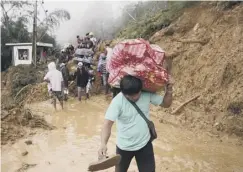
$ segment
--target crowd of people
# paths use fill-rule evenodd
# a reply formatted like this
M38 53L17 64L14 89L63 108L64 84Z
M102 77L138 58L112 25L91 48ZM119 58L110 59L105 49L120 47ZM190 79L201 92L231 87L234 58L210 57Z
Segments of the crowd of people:
M120 88L112 88L113 98L106 112L104 122L101 133L101 142L98 155L101 162L109 164L114 163L117 172L127 172L131 161L134 156L136 159L137 165L140 172L155 172L155 160L152 142L157 136L154 125L149 119L149 110L150 104L166 108L170 107L172 100L172 83L170 78L165 85L165 95L163 96L153 93L143 91L143 81L131 75L126 75L121 79ZM93 56L97 43L92 33L88 33L84 38L77 37L77 45L75 49L73 46L68 46L66 51L61 53L66 53L65 58L61 57L56 64L52 62L48 64L48 72L44 78L45 81L48 82L48 90L53 100L54 107L56 108L56 99L58 99L63 109L63 100L67 99L69 78L71 78L76 81L78 100L81 101L83 93L85 93L88 100L89 96L89 92L94 81ZM110 58L112 57L112 48L107 44L104 52L100 54L98 61L97 71L105 89L105 94L109 94L110 87L108 83ZM116 152L121 158L119 164L117 165L112 158L107 158L107 144L109 140L114 122L117 122L117 133ZM69 54L70 56L73 52L75 60L77 61L77 70L72 74L70 74L65 64L70 60ZM57 70L56 65L59 65L60 70ZM168 73L170 77L170 72L168 67ZM96 165L100 165L99 161Z
M91 31L84 37L77 36L77 44L75 47L70 44L64 46L64 49L61 50L61 54L59 58L57 58L56 63L52 62L48 64L48 71L44 79L48 84L48 90L50 95L53 99L52 103L56 109L56 98L60 101L61 106L63 107L63 101L67 101L68 97L69 89L69 81L74 81L75 85L76 83L78 101L82 101L82 95L89 99L91 90L95 80L95 75L94 66L96 66L97 68L98 77L100 77L101 83L105 90L105 94L108 94L112 89L113 93L113 98L120 90L116 88L111 88L108 83L109 72L107 66L110 59L112 55L112 48L107 43L104 51L99 55L98 64L97 66L96 65L94 62L93 57L97 48L98 42ZM70 72L67 66L67 63L72 60L77 63L77 67L75 72Z

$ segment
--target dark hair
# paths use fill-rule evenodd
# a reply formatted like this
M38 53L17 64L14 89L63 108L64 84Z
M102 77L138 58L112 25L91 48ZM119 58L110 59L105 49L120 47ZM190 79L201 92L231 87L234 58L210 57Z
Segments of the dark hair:
M106 46L110 46L109 42L108 44L107 42Z
M78 66L77 70L79 71L80 75L84 75L86 72L85 66L83 65L80 69Z
M135 77L130 75L128 75L124 76L121 80L120 85L121 92L126 95L133 95L139 93L142 89L143 84L141 80Z
M78 34L77 37L78 38L79 38Z

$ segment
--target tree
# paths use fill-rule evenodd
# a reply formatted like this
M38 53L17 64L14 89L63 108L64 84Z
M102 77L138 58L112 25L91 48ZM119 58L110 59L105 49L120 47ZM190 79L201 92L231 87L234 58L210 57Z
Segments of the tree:
M58 9L52 12L48 15L47 16L41 23L38 27L37 29L38 31L37 40L39 41L43 40L43 37L49 32L53 32L56 28L60 26L61 21L68 20L71 18L69 12L63 9Z
M0 3L1 4L2 14L1 23L2 21L3 26L6 30L6 36L10 38L11 40L12 36L11 34L13 33L12 28L13 28L12 26L14 23L14 21L19 20L19 24L23 24L24 23L28 20L26 16L30 15L31 11L27 10L28 8L32 6L32 4L27 1L14 1L2 0ZM25 8L26 10L23 12L20 11L21 8ZM20 20L18 19L21 13L23 13ZM25 14L28 13L28 15Z
M4 70L11 65L11 52L9 47L5 46L6 43L11 42L31 42L32 33L29 33L27 27L32 22L33 16L33 4L28 1L16 1L2 0L0 4L1 5L2 13L1 24L2 22L1 29L1 52L2 70ZM52 12L43 20L39 26L38 31L39 35L39 41L42 40L43 42L52 43L55 47L56 43L55 37L50 34L59 26L62 21L70 19L70 14L66 10L60 9Z
M60 26L60 24L61 22L66 20L70 20L71 16L70 18L70 13L67 11L63 9L56 9L56 10L48 14L46 18L44 19L42 23L45 24L43 25L49 28L47 29L55 29Z
M23 12L24 11L19 11L19 9L23 8L27 9L24 12L30 14L34 12L29 10L27 8L32 6L34 5L27 1L15 1L7 0L3 0L0 2L3 16L2 16L1 20L5 27L6 27L11 23L9 23L10 21L15 19L18 18L20 12L21 14L22 12L22 16L24 16Z
M12 59L10 47L6 46L5 45L5 44L10 42L14 43L21 42L31 42L31 36L27 29L25 18L19 17L17 21L15 22L13 21L9 22L9 26L7 29L3 24L1 27L1 58L2 70L6 69L10 64L11 66L11 61ZM11 36L11 37L8 36L12 35Z

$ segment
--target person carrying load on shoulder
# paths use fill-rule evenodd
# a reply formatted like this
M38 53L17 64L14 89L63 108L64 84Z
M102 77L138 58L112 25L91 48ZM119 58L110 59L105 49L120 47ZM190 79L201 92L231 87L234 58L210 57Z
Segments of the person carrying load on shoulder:
M97 40L94 36L93 32L90 32L89 35L90 40L93 42L93 45L92 49L94 52L97 45Z
M165 86L166 91L164 96L159 95L159 94L142 91L143 86L143 82L139 79L135 77L130 75L126 75L121 79L120 86L121 91L111 102L106 112L104 122L101 133L101 143L99 151L98 150L99 159L105 159L107 154L107 144L109 140L111 133L111 129L115 121L117 124L117 142L116 153L120 155L121 159L120 163L116 167L116 172L127 172L131 161L133 157L135 157L137 164L139 172L155 172L155 161L154 152L153 148L152 141L157 138L155 127L153 123L150 119L149 110L150 104L167 108L171 106L172 102L172 85L169 80Z
M111 129L115 121L116 122L117 132L116 151L121 157L121 161L116 167L116 172L127 172L131 161L135 156L139 172L155 172L155 160L152 142L157 136L155 125L150 119L149 113L151 104L165 108L169 108L172 104L173 82L171 75L172 63L172 59L165 56L165 52L157 45L150 45L144 40L140 39L138 40L130 40L119 43L113 50L116 56L112 56L112 65L109 65L110 72L120 72L120 74L112 76L113 73L110 73L112 77L110 83L120 88L121 92L117 96L113 98L106 112L101 134L101 142L99 152L98 150L99 159L106 160L107 152L107 144L111 133ZM156 93L161 87L165 87L165 94L162 96ZM148 70L151 74L153 78L153 82L147 78L147 74ZM141 52L145 52L143 55L146 62L138 60L141 58ZM120 59L129 59L133 64L131 65ZM121 50L120 46L125 44L126 45ZM161 74L158 76L153 74L156 72ZM125 56L122 52L124 51L128 52ZM133 76L128 74L129 71ZM150 54L147 52L155 52Z
M94 46L93 42L91 41L89 37L85 37L84 43L86 47L84 48L91 49L93 50L93 46Z
M81 40L79 35L77 35L76 39L77 37L77 43L78 45L81 44Z
M89 35L90 40L93 42L94 46L96 45L97 41L97 40L94 36L93 32L90 32Z

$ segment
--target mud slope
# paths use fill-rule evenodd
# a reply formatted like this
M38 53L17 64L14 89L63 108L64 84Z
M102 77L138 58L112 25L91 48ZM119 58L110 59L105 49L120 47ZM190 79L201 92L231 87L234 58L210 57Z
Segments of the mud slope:
M47 89L46 83L42 83L44 75L44 67L35 69L35 68L31 66L27 66L19 65L20 66L10 68L6 71L1 73L2 82L1 83L1 114L0 112L1 120L1 144L4 145L8 143L13 143L19 139L28 135L37 132L32 128L38 128L45 129L49 130L55 128L44 120L24 107L25 103L30 103L47 100L49 97Z
M158 116L162 118L161 121L165 121L176 124L183 124L191 128L197 128L209 130L218 133L221 131L239 136L243 136L243 49L243 5L236 6L232 9L223 11L204 4L193 8L187 9L179 19L175 21L167 28L156 33L151 39L167 51L177 54L173 58L173 75L175 80L174 93L174 103L171 109L169 109L169 113L163 113L159 109ZM173 115L170 114L182 103L198 94L200 97L190 103Z

